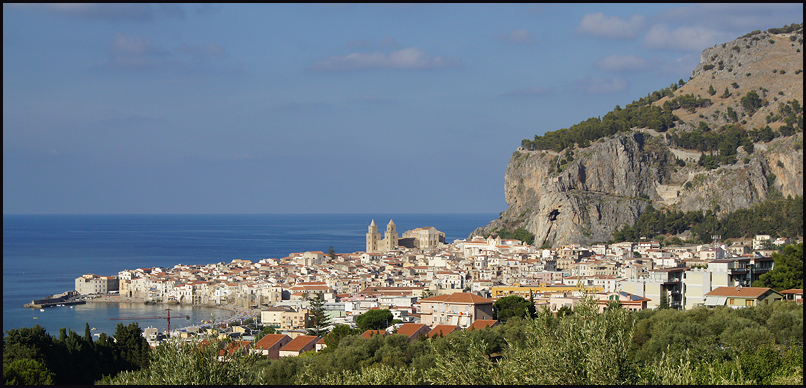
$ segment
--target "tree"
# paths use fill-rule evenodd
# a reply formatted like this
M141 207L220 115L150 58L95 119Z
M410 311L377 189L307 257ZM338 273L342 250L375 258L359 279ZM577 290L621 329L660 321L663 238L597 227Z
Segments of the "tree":
M357 326L364 331L369 330L378 330L385 329L393 322L393 315L389 309L380 309L378 310L370 310L363 314L359 315L356 319Z
M29 359L20 359L3 365L3 379L5 385L50 385L54 384L54 374L46 367L41 363L37 361Z
M713 86L714 85L709 85L709 87L708 91L709 95L715 95L717 91L715 89Z
M331 247L330 245L328 252L328 256L329 256L331 260L335 260L336 259L336 255L335 250L332 245Z
M534 304L520 296L516 295L511 295L498 299L494 304L494 308L497 315L497 319L504 323L512 317L522 317L534 318L536 315L536 310Z
M326 335L324 339L327 346L326 349L333 349L337 348L342 338L352 335L361 334L361 329L352 329L349 325L339 324L340 325L335 325L333 329Z
M136 370L145 367L149 364L150 356L150 347L145 339L142 335L142 330L137 322L133 322L125 326L120 322L116 327L116 331L114 337L121 359L124 364L123 370Z
M306 320L306 327L310 335L314 335L318 336L327 333L326 327L332 323L329 317L328 317L324 308L325 301L322 294L318 292L314 298L306 298L308 301L310 306L308 316Z
M668 296L666 290L663 288L661 288L661 292L659 304L658 309L669 309L670 305L669 307Z
M744 96L740 100L742 105L749 115L752 115L755 111L761 107L763 103L761 99L755 91L756 90L751 90Z
M228 362L220 362L218 358L221 350L227 349L229 343L212 339L201 342L185 342L175 339L171 340L156 347L153 353L153 362L147 367L137 371L128 371L122 372L113 378L108 377L101 380L100 384L144 385L236 385L266 384L269 382L260 380L260 376L256 376L256 371L254 367L260 356L246 352L233 351L228 357Z
M85 324L84 341L90 344L92 344L93 343L91 331L89 325L87 321Z
M788 245L784 248L782 253L773 253L774 265L774 269L767 273L761 275L757 281L753 283L753 286L760 287L769 287L778 291L787 289L798 288L803 289L803 243L800 243L796 246L792 245Z

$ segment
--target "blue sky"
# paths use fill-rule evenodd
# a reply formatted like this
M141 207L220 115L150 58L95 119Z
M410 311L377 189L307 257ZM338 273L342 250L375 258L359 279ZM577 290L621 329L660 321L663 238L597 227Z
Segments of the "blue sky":
M506 209L503 186L506 164L522 139L569 126L689 77L704 48L725 42L751 31L802 22L803 4L558 4L513 4L339 5L309 4L3 5L3 213L14 213L418 213L496 213Z

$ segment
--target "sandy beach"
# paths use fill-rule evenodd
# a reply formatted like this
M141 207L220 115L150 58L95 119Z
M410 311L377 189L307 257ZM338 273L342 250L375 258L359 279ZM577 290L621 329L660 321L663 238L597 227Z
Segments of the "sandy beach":
M215 308L232 312L226 319L216 323L223 324L227 324L234 321L240 321L249 318L255 318L259 321L260 313L260 309L250 309L242 307L237 307L229 305L202 305L201 307ZM144 298L136 297L124 297L117 295L101 295L90 299L86 299L87 303L144 303ZM159 303L160 305L171 306L175 304ZM204 327L209 325L200 325ZM189 325L192 326L200 326L198 325Z
M87 303L144 303L144 299L137 297L122 297L118 295L103 295L92 298L86 298Z

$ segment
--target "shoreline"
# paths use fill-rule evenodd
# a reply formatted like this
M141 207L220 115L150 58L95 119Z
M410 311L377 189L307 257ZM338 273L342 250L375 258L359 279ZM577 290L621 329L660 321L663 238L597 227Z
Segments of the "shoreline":
M159 302L155 305L178 306L202 307L213 308L230 312L230 316L218 323L223 323L227 324L232 321L253 318L257 321L260 316L260 309L254 309L241 307L237 307L229 305L199 305L177 304L172 304ZM135 303L143 304L146 299L139 297L125 297L109 295L101 295L90 299L86 299L87 303ZM185 326L181 328L205 326L203 325L193 324L195 325Z

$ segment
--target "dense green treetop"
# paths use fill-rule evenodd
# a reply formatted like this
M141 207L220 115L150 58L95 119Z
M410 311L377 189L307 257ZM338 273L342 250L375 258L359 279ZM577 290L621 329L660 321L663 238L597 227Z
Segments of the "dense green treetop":
M370 310L360 315L356 319L356 324L362 331L371 330L380 330L385 329L390 326L393 322L394 317L393 316L389 309L380 309L376 310Z
M757 281L752 285L755 287L769 287L779 291L789 289L803 289L803 242L796 245L786 245L781 253L773 253L774 267L772 271L761 275Z
M503 322L507 321L512 317L523 317L534 318L536 315L536 311L534 303L529 301L518 295L512 295L500 298L495 302L493 306L497 315L497 319Z

